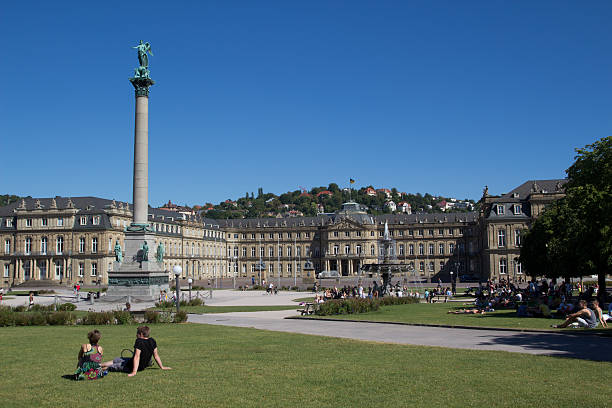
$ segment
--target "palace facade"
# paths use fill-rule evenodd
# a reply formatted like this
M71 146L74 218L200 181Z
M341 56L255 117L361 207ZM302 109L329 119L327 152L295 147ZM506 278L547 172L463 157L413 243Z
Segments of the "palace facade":
M148 243L153 252L160 242L165 246L164 268L170 274L174 265L182 265L183 278L203 279L235 277L265 279L278 277L313 278L323 271L335 271L342 276L358 275L362 265L378 262L383 257L381 241L386 223L394 241L393 250L398 262L409 265L417 276L425 280L449 280L453 274L496 280L504 279L521 280L526 272L518 261L521 234L541 212L547 204L563 196L563 180L538 180L527 182L502 196L490 196L486 188L480 203L480 213L433 213L370 215L365 207L353 202L345 203L339 212L308 217L214 220L199 216L160 209L149 208L149 221L154 231L155 243ZM132 205L94 197L56 198L27 198L0 208L0 286L11 286L30 280L51 280L63 284L85 284L106 283L115 258L114 249L116 241L124 248L124 231L132 219Z

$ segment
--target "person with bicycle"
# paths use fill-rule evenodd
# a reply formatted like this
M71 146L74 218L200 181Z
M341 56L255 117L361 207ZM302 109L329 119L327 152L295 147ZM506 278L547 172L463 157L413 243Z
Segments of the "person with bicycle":
M156 342L153 338L149 337L150 333L150 328L146 326L141 326L137 328L137 337L134 346L134 354L132 358L118 357L110 361L101 364L102 367L110 371L123 372L128 373L128 377L136 376L134 375L153 364L151 360L153 357L161 370L170 370L170 367L164 366L159 355Z

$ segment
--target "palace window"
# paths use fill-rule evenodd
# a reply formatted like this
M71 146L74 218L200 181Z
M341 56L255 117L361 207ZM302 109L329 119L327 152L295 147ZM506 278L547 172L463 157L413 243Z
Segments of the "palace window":
M94 261L91 265L91 276L93 277L97 276L97 263L95 262ZM187 265L189 265L188 263Z
M238 257L239 252L238 247L239 246L234 246L233 252L233 256L236 257Z
M434 231L433 229L429 229L428 232L429 236L433 236L434 235Z
M41 239L41 243L40 248L41 254L46 255L47 251L47 247L48 241L47 237L42 237Z
M455 235L454 234L454 230L453 228L449 228L448 230L448 234L451 236Z
M305 235L306 238L310 238L310 232L306 232Z
M338 237L338 231L333 231L333 237Z
M31 247L32 239L28 237L28 238L25 239L25 246L24 251L25 249L25 254L27 255L31 253Z
M429 271L432 272L434 271L434 262L430 261L432 262L429 262Z
M339 251L339 247L338 245L334 245L333 250L333 254L336 255L337 255Z
M301 233L299 232L296 233L296 238L299 239L301 239Z
M111 252L113 248L112 243L112 238L109 238L108 241L108 251Z
M292 265L293 264L289 263L287 265L287 273L290 275L292 272Z
M255 239L255 233L251 233L251 239Z
M262 257L262 259L265 255L265 247L261 246L263 247L260 247L260 257Z
M283 250L282 246L278 246L278 256L281 257L283 256Z
M8 218L6 219L5 220L5 226L8 227L12 227L13 224L12 219Z
M287 257L291 257L292 255L292 248L293 247L289 246L287 248Z
M439 265L439 266L440 269L438 270L442 271L444 268L444 262L440 262Z
M409 236L413 236L413 234L414 234L412 229L410 229L409 231L408 229L408 234Z
M84 263L82 262L80 262L78 266L78 275L79 277L83 277L84 275Z
M351 254L350 253L350 245L345 245L344 252L347 255Z
M79 253L81 253L85 252L85 238L81 237L80 239L79 237Z
M64 245L64 241L62 236L60 236L56 238L56 253L57 255L61 255L63 252Z
M421 244L419 244L419 255L424 255L424 246L421 242Z
M516 204L516 205L513 206L515 216L516 215L520 215L521 213L521 205Z
M296 255L297 257L301 257L301 246L297 246L296 249Z
M504 215L504 206L502 205L497 205L496 208L497 210L497 214L500 215Z
M361 231L356 231L356 235L357 237L361 237L362 236Z
M405 255L405 246L402 244L400 244L399 247L399 255Z
M100 223L100 216L94 216L93 219L93 225L99 225Z
M398 236L402 237L404 235L404 231L402 230L398 230Z
M434 255L434 244L431 244L431 242L428 246L428 254L430 255Z
M11 241L8 239L5 240L4 250L5 254L10 254L11 248Z
M269 257L272 257L270 258L274 257L274 247L272 246L270 247L269 248Z
M269 265L269 272L272 277L274 272L274 267L272 262L270 262Z
M247 249L246 247L242 247L242 257L246 257L247 255Z
M92 237L92 253L97 253L98 247L98 240L95 236L93 239Z
M439 244L439 254L442 255L444 254L444 244Z
M345 237L350 237L350 231L345 231L344 233Z
M421 236L425 235L424 234L424 233L423 229L419 229L418 231L418 235Z
M42 226L44 227L48 226L48 219L46 218L42 218L41 223Z
M424 271L424 267L425 265L423 261L419 262L419 271L423 272Z
M374 231L370 231L370 236L373 237L375 236L375 232Z
M515 246L517 246L517 247L521 245L521 231L520 229L516 229L515 232Z
M513 261L514 265L514 269L516 274L522 274L522 265L519 261L518 258L515 258Z
M414 246L415 245L411 244L409 246L409 255L414 255Z
M3 277L6 278L8 278L10 275L10 265L6 264L4 266L4 273Z
M85 216L81 216L80 219L80 225L86 225L87 223L87 217Z
M356 252L358 255L362 253L362 249L361 245L356 245Z
M498 247L505 247L506 243L505 238L505 230L500 229L499 231L498 229Z
M29 219L26 219L26 227L32 227L33 222L31 218L27 218Z
M499 262L499 273L500 275L508 273L507 272L507 261L505 258L501 258Z
M373 256L375 255L375 246L373 245L371 245L370 255Z
M444 235L444 231L441 227L438 231L438 235L442 236Z
M449 252L451 255L454 254L455 250L455 245L452 243L450 243L449 246Z

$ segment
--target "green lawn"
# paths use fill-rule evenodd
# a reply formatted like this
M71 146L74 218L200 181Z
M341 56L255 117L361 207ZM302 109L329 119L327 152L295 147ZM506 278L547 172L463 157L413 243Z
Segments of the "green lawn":
M293 299L294 302L313 302L315 298L313 297L315 296L310 296L312 297L305 297L301 298Z
M210 306L205 305L201 306L181 306L180 309L185 311L188 313L200 314L205 313L218 313L241 312L271 311L296 309L299 305L275 306ZM169 308L154 308L151 310L170 310ZM173 307L171 310L177 310Z
M612 398L612 389L606 381L589 381L588 392L574 391L577 378L599 378L612 370L612 364L597 362L499 352L463 350L384 344L238 328L192 324L152 326L152 335L156 340L164 364L174 368L170 371L149 369L132 378L115 372L98 381L74 382L61 377L74 371L79 346L93 327L12 327L0 329L2 373L0 400L10 407L79 407L97 405L107 407L161 406L262 407L357 407L366 406L389 407L422 406L473 407L545 407L608 406ZM119 355L122 349L133 346L136 326L100 326L106 359Z
M515 309L507 310L498 310L481 315L462 315L448 314L447 311L462 308L470 308L459 302L448 303L437 303L431 304L423 303L381 307L378 311L368 313L332 316L324 316L327 318L397 322L421 324L436 324L447 325L506 328L560 330L551 328L551 324L559 324L564 320L553 318L528 318L516 317Z

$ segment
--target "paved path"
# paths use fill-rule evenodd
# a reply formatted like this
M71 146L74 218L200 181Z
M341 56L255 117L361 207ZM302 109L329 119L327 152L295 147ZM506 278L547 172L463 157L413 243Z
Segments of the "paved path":
M296 316L296 311L283 311L189 315L189 322L252 328L276 331L345 338L370 341L479 350L490 350L577 358L612 362L612 354L610 350L611 338L592 335L573 335L549 333L531 333L489 330L458 329L387 324L283 319L287 316Z

